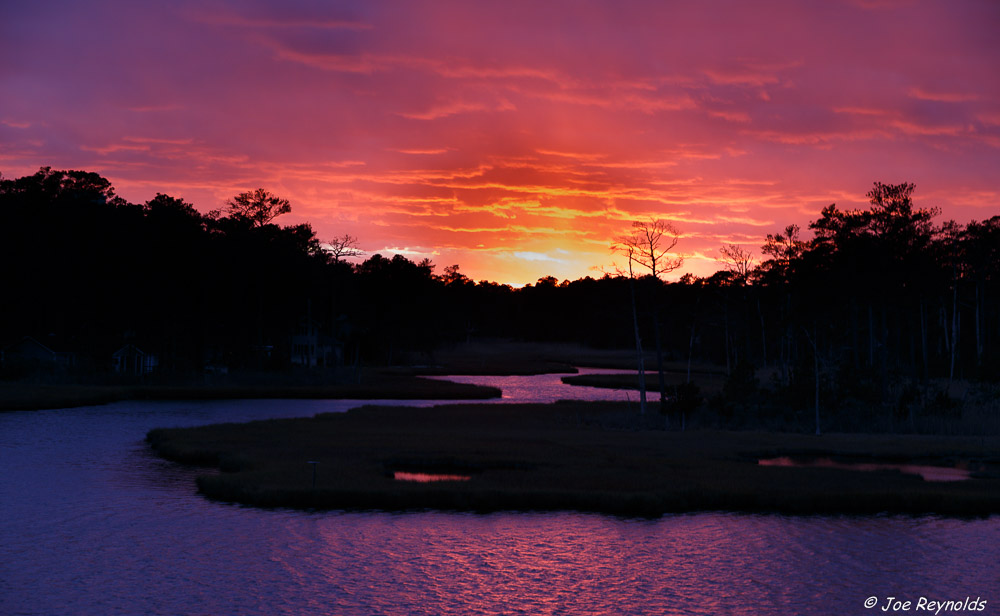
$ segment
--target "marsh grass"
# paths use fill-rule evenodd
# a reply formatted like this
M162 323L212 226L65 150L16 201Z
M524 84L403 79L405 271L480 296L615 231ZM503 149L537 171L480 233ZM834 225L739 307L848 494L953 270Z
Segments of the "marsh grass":
M576 375L561 377L562 382L569 385L605 388L639 390L639 381L637 372L632 373ZM713 395L721 393L726 382L725 374L705 371L696 373L692 372L692 379L705 395ZM687 383L687 376L685 372L679 371L665 371L664 379L669 395L676 386ZM647 371L645 375L647 390L652 398L658 394L658 373Z
M15 383L0 383L0 411L31 410L75 407L106 404L130 398L130 388L121 386L77 385Z
M274 382L263 379L252 382L201 384L197 385L70 385L22 384L16 383L0 385L0 411L64 408L102 404L124 400L210 400L233 399L351 399L365 400L378 399L402 400L411 399L474 400L501 397L498 388L422 378L407 374L376 372L365 372L359 382L345 383L298 383L286 380Z
M197 487L210 498L267 507L410 510L428 508L477 511L514 510L576 510L628 515L647 515L696 510L773 511L789 513L924 513L980 515L1000 512L1000 441L990 438L834 434L821 436L781 433L705 431L671 432L659 430L656 415L632 416L623 404L563 402L549 405L447 405L428 408L365 406L342 414L152 431L147 439L161 456L175 461L222 468L225 472L200 477ZM860 472L840 469L762 467L757 459L784 455L850 457L856 459L911 461L944 465L971 461L988 470L978 478L966 482L933 483L894 471ZM472 474L470 481L423 484L392 480L393 470ZM318 461L316 489L312 489L312 469L307 461Z

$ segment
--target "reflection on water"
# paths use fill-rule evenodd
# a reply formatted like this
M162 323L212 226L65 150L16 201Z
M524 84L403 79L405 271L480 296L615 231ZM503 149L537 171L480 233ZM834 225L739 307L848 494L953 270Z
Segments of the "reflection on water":
M571 374L542 374L544 375L513 376L463 375L459 376L429 377L462 383L497 387L502 390L502 398L490 402L511 403L547 403L562 400L606 401L638 401L638 392L628 390L567 385L561 382L561 378ZM624 370L589 368L580 368L577 374L581 375L602 374L620 374L628 372Z
M1000 573L992 546L1000 545L1000 518L962 520L927 517L804 517L707 513L637 520L583 514L327 513L256 509L206 501L195 492L193 481L198 472L153 457L142 438L153 427L310 415L356 407L356 401L259 401L143 402L54 411L0 413L0 614L37 615L230 614L255 615L540 614L862 614L867 596L946 599L972 595L1000 603Z
M395 471L393 475L394 480L403 481L425 483L445 481L468 481L472 477L468 475L416 472L409 472Z
M787 457L775 457L777 458L759 459L758 464L762 466L831 468L860 471L898 471L903 473L919 475L926 481L943 482L970 480L970 470L961 468L899 463L843 462L833 460L828 457L824 457L807 460L800 460Z

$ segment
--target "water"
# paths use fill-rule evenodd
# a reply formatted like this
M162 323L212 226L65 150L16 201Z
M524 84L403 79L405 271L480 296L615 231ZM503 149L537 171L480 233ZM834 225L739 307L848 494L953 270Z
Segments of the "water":
M196 495L192 481L198 472L153 457L142 439L149 428L341 411L357 403L338 401L125 402L77 409L0 414L0 615L228 614L255 615L341 614L867 614L862 604L870 596L918 600L986 599L986 614L1000 611L1000 571L994 553L1000 542L1000 519L958 520L929 517L796 517L710 513L637 520L583 514L321 513L256 509L210 502ZM596 389L589 395L615 397L615 393Z
M638 401L638 392L620 389L600 388L564 385L560 379L568 374L545 374L526 376L466 376L429 377L445 379L462 383L488 386L500 388L502 392L502 398L492 402L507 403L546 403L561 399L568 400L589 400ZM578 374L582 375L601 374L619 374L626 371L618 370L590 368L580 368Z
M424 483L447 481L467 481L471 480L471 475L450 474L440 473L421 473L413 472L395 471L393 475L394 480L401 481Z

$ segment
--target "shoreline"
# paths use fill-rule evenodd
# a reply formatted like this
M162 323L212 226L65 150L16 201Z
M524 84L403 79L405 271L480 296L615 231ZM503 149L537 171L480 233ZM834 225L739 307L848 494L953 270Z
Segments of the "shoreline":
M461 375L496 376L551 374L576 374L578 365L627 370L635 358L629 350L596 351L572 345L555 346L505 342L467 344L439 353L437 358L421 365L415 363L390 367L362 367L360 382L327 383L329 375L306 372L235 373L207 383L185 380L157 383L120 383L102 384L43 382L34 383L14 381L0 382L0 412L53 409L97 405L129 400L309 399L475 400L500 397L501 393L496 388L461 384L423 377L457 376Z
M47 410L107 404L129 400L214 400L237 399L346 399L369 400L381 399L396 400L482 400L500 397L501 393L497 388L403 375L384 375L364 380L361 384L278 384L244 385L224 384L202 385L32 385L13 383L0 385L0 412Z

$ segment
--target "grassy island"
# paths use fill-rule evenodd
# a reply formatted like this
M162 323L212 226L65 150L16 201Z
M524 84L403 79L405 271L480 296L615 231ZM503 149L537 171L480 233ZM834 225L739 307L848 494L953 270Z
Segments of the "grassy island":
M767 511L790 513L933 513L951 515L1000 514L1000 442L996 437L936 437L912 435L809 435L782 433L705 431L675 432L662 430L662 418L654 412L642 418L618 404L562 402L549 405L447 405L425 408L366 406L341 414L151 431L147 439L158 453L169 460L221 469L198 479L199 490L210 498L259 506L328 509L573 510L637 516L700 510ZM931 483L916 475L886 470L866 472L836 468L767 467L757 461L778 456L833 457L842 460L895 461L971 468L973 480ZM466 479L423 483L393 479L400 472L459 476Z

